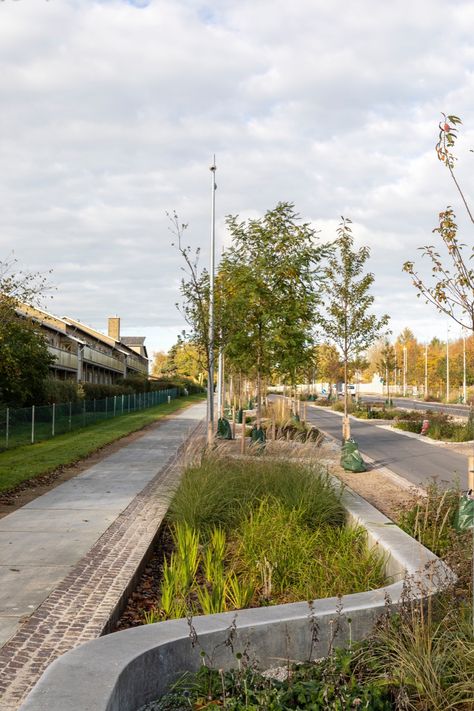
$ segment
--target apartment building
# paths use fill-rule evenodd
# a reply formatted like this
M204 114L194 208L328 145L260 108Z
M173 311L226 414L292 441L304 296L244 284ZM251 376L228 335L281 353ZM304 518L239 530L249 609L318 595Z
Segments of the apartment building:
M87 382L111 384L124 377L139 375L147 377L149 361L144 337L121 337L120 328L120 318L112 317L108 319L108 331L106 335L76 320L66 317L59 318L39 308L23 305L16 310L20 316L33 320L37 324L48 343L48 347L55 360L51 368L52 374L59 379L73 379L79 382Z

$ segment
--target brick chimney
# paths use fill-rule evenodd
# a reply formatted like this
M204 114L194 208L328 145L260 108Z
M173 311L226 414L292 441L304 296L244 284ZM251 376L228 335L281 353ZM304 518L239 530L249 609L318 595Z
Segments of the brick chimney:
M108 317L108 336L112 338L117 341L120 341L120 317Z

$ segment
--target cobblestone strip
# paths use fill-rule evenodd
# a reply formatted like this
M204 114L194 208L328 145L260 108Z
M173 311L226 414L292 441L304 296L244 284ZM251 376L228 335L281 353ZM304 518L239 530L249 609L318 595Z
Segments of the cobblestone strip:
M121 603L128 595L130 584L140 567L143 557L151 545L168 507L170 497L177 484L190 452L195 451L204 427L200 423L185 444L180 448L175 456L135 498L59 585L12 638L0 649L0 708L4 711L17 709L46 668L53 660L70 649L99 636L107 630L109 620Z

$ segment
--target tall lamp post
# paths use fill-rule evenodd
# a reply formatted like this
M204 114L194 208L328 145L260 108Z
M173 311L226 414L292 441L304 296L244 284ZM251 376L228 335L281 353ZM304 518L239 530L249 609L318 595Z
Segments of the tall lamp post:
M213 164L210 168L212 178L211 187L211 226L209 282L210 286L209 297L209 343L208 366L207 409L207 441L208 445L212 445L214 438L214 293L215 271L215 196L216 188L215 175L216 171L215 156L214 157Z
M464 328L462 333L463 343L463 403L466 404L467 400L467 393L466 370L466 333Z
M450 383L449 360L449 325L447 328L446 352L446 401L449 402L450 396Z
M425 347L425 353L424 364L425 368L424 381L424 393L425 399L427 398L428 394L428 344L426 344Z
M403 346L403 396L406 396L407 392L407 345Z

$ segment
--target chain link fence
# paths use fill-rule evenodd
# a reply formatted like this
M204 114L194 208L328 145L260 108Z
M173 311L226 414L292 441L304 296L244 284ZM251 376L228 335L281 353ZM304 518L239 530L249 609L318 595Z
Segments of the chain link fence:
M85 427L98 421L127 414L155 406L175 399L179 394L178 388L170 388L165 390L108 397L103 399L85 400L74 403L67 403L19 408L8 408L0 409L0 451L31 443L39 442L67 432Z

